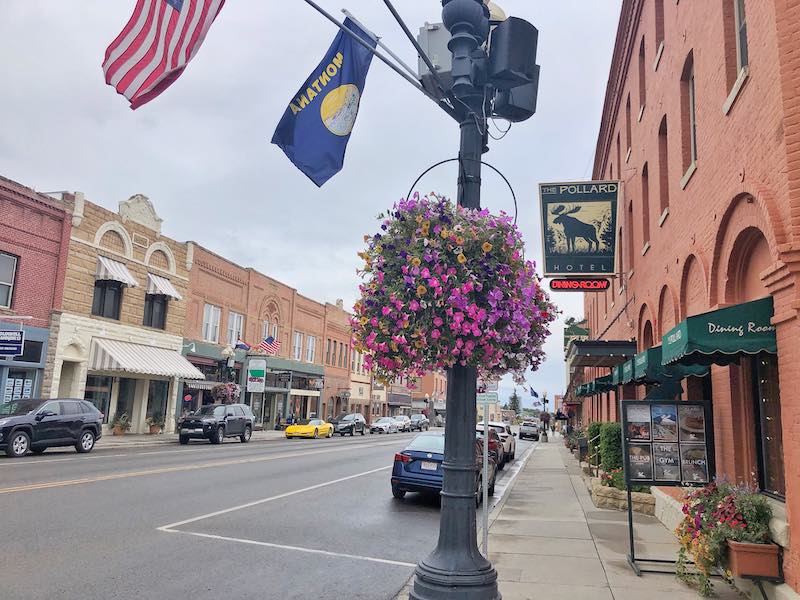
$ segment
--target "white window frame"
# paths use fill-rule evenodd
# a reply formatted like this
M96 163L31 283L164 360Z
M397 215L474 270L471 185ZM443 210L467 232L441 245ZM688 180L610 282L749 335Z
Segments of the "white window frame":
M244 315L241 314L234 311L229 311L227 327L228 344L234 346L241 337L244 325Z
M315 358L315 351L316 337L308 335L306 343L306 362L313 363Z
M293 358L298 361L302 360L303 340L303 333L296 331L295 330L293 338Z
M10 308L13 302L15 283L19 260L17 256L4 252L0 252L0 258L6 258L13 261L13 265L11 277L11 281L8 282L4 281L0 281L0 286L5 286L9 288L8 300L8 304L0 304L0 307L5 308Z
M270 321L268 320L264 320L262 324L262 339L267 339L270 335Z
M202 336L204 341L214 343L218 343L219 339L219 328L221 316L221 308L212 304L206 303L204 306L204 311L202 331Z

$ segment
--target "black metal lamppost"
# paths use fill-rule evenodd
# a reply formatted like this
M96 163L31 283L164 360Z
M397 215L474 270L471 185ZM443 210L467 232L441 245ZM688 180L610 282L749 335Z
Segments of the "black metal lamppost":
M521 19L512 19L502 22L492 35L492 47L489 53L484 49L490 30L489 10L481 0L442 0L444 24L451 36L448 46L452 54L452 85L450 97L461 131L459 159L458 205L472 209L480 209L481 157L487 149L487 116L498 115L513 121L525 120L534 114L538 81L538 68L535 64L537 29ZM477 544L475 473L475 444L477 373L475 367L456 365L448 371L446 408L444 476L441 504L440 530L437 548L417 565L410 600L500 600L496 572L487 558L482 555Z

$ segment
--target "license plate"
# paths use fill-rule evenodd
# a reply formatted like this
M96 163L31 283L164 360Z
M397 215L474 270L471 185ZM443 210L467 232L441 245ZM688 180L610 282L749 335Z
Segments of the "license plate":
M203 433L203 428L198 428L194 429L195 434L196 433Z
M424 470L434 471L438 469L438 463L426 461L422 461L421 464L421 469Z

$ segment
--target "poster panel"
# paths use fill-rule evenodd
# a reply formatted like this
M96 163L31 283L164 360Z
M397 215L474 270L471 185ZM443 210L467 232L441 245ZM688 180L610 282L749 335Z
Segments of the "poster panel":
M698 443L705 442L705 418L703 406L693 405L679 406L680 442L696 442Z
M707 454L706 448L704 444L689 444L680 443L682 481L696 484L709 483L709 472Z
M576 275L598 276L615 274L615 257L617 242L616 218L620 181L587 181L540 184L541 222L544 245L544 277L554 277Z
M654 442L678 442L678 423L677 408L674 404L668 405L659 404L653 405L651 410L653 427L652 434Z
M653 442L653 449L654 477L655 481L678 482L681 480L681 462L678 443L667 443Z
M626 436L631 440L638 440L649 441L651 438L651 421L650 406L646 404L639 405L635 404L628 404L626 413L627 419Z
M653 465L651 444L647 443L631 443L628 447L628 463L630 467L629 479L633 481L638 480L645 481L649 481L653 479Z

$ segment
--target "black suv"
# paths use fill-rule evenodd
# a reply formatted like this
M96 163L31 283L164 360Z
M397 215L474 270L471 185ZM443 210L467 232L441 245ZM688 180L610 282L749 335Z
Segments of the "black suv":
M48 447L73 446L80 453L91 452L97 439L102 436L102 423L104 415L89 401L70 399L17 399L0 403L0 449L5 449L6 454L11 457L21 457L30 450L35 454L42 454Z
M213 404L204 406L179 421L179 438L180 444L188 444L190 439L207 439L213 444L221 444L226 437L238 437L243 444L250 441L254 427L255 418L249 406L242 404Z
M365 418L361 413L355 413L347 414L343 413L335 418L328 420L334 427L334 432L342 436L349 433L352 437L357 432L363 436L368 428Z

